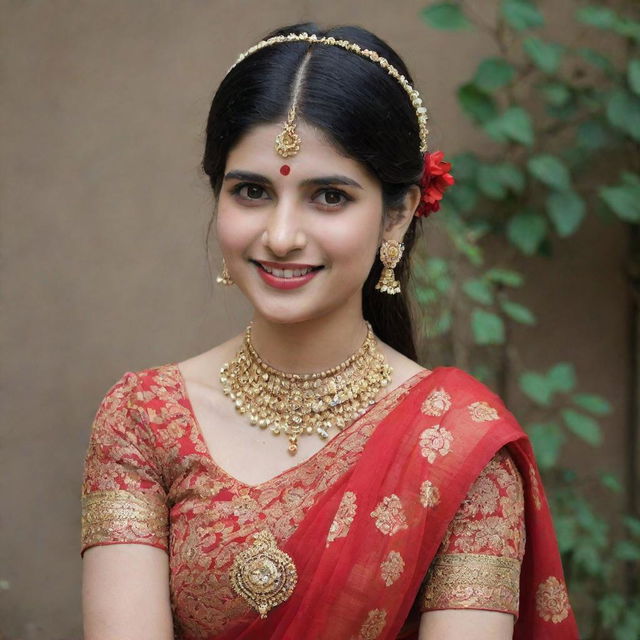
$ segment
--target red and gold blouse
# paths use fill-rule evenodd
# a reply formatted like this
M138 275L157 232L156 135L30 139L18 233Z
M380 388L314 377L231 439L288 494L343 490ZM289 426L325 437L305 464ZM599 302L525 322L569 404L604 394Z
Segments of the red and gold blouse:
M286 541L329 487L355 465L375 427L429 372L421 371L371 406L367 412L326 444L319 452L292 468L257 486L248 485L227 474L210 455L186 392L185 384L178 366L174 363L126 374L105 395L93 422L82 490L82 554L90 546L125 543L148 544L166 551L169 555L171 600L176 638L187 640L205 640L226 632L232 626L257 615L232 589L228 572L235 556L246 547L246 538L258 529L269 528L280 545ZM476 479L447 530L414 603L414 611L459 608L495 610L518 615L519 579L525 544L523 481L507 449L502 447ZM344 500L327 536L327 545L348 530L350 504ZM404 568L402 556L391 553L380 568L382 580L389 585ZM424 495L424 501L437 500L438 496Z

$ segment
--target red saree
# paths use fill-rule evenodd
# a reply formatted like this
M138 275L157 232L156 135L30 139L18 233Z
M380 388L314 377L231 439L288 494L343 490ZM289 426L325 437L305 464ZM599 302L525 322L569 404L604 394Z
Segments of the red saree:
M83 550L93 545L133 542L155 545L170 553L172 608L185 637L228 640L308 638L334 640L416 638L419 614L414 605L423 581L450 524L475 479L505 445L524 481L526 546L520 579L520 603L514 638L544 640L579 637L568 600L551 520L528 439L499 398L480 382L455 367L439 367L429 375L419 375L382 400L332 441L312 459L255 488L226 476L213 462L196 424L174 364L125 376L104 399L95 422L87 460L83 490ZM225 576L234 555L249 547L259 529L270 529L296 566L298 581L289 598L261 618L233 593ZM281 500L270 520L265 506ZM226 518L210 516L215 507L230 515Z
M502 446L507 445L525 480L527 543L521 576L520 610L514 633L516 639L546 640L579 638L569 603L550 515L528 439L499 398L475 379L456 368L441 367L413 388L404 401L379 424L368 443L357 466L338 483L312 511L283 548L294 560L300 577L293 594L285 604L275 608L265 620L258 618L244 629L220 636L220 640L279 639L310 637L318 640L343 639L395 639L410 611L416 593L448 525L474 479ZM405 569L391 585L385 585L380 576L381 563L394 551L402 555ZM327 545L327 535L334 519L344 518L345 495L352 507L341 537ZM417 631L408 637L417 638Z

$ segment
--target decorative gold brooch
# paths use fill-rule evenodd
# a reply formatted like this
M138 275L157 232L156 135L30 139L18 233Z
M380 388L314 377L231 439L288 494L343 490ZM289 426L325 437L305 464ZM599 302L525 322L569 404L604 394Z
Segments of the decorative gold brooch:
M294 589L297 582L297 571L293 560L289 555L278 548L274 537L268 529L255 534L253 545L237 555L229 572L231 584L235 592L252 606L259 613L261 618L266 618L269 611L289 598Z

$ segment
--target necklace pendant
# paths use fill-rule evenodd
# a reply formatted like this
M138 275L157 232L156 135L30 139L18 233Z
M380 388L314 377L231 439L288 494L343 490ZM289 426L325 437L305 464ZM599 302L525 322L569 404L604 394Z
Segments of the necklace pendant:
M293 436L289 438L290 445L289 443L288 450L289 452L293 457L297 452L298 447L297 442L297 437Z
M255 534L253 545L236 556L229 573L230 581L234 591L253 607L260 614L260 618L267 618L268 611L289 598L297 583L297 571L292 558L286 553L278 548L274 536L266 529Z

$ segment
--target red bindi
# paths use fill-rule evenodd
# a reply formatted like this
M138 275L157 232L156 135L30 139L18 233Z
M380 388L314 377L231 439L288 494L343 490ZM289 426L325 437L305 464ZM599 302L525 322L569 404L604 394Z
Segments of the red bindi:
M286 165L282 165L280 169L280 173L284 176L289 175L291 168L290 170L290 166L285 164Z

